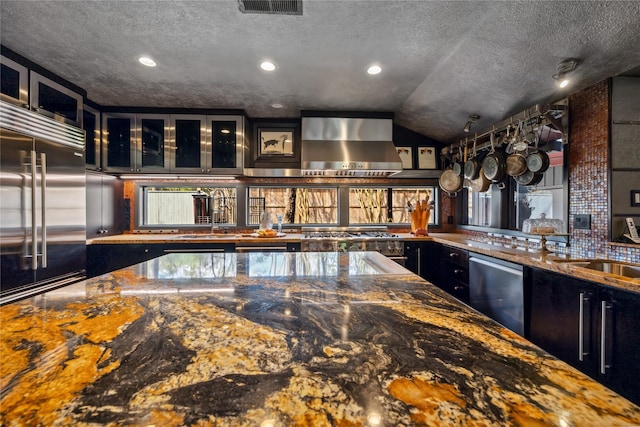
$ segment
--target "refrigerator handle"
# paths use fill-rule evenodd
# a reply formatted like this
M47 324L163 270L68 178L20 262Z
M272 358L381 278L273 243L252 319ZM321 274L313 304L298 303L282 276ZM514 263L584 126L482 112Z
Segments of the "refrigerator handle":
M46 269L47 266L47 236L46 213L46 194L47 164L46 153L42 152L41 155L41 211L42 233L42 257L41 266Z
M31 240L31 247L32 245L31 254L31 270L37 270L37 227L36 204L36 171L37 165L36 166L37 153L33 149L31 152L31 160L30 164L31 168Z

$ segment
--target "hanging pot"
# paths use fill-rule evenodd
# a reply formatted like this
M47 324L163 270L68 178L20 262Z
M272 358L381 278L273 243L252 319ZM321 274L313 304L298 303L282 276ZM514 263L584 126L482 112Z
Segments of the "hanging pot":
M500 182L504 178L505 174L505 162L504 155L499 152L488 154L483 161L482 166L483 172L486 178L493 182Z
M501 151L496 151L494 147L494 142L495 144L493 133L491 135L491 150L489 154L485 157L482 163L482 167L486 178L493 182L499 182L504 178L506 166L504 153Z
M460 151L459 155L459 159L454 161L452 168L455 173L460 176L463 176L464 168L464 163L462 160L462 154Z
M527 168L532 171L538 173L544 173L548 169L550 165L550 161L549 157L547 153L539 150L538 145L539 139L535 139L535 151L527 156Z
M544 177L544 173L538 173L528 170L523 174L514 178L519 185L526 186L531 186L539 184Z
M464 177L470 180L474 180L477 179L480 173L481 165L476 156L476 141L474 138L474 144L473 148L472 157L465 162L464 167Z
M454 171L453 167L448 167L450 168L445 169L440 177L439 182L440 188L444 191L450 195L456 193L461 190L464 182L462 177Z
M519 176L523 174L527 171L527 158L519 152L514 152L507 157L506 162L506 171L507 175L514 177Z
M542 151L537 151L528 155L526 161L528 169L534 172L540 173L544 173L548 169L550 164L550 160L548 154Z
M487 179L481 167L477 178L469 181L469 187L475 192L487 192L490 187L491 181Z

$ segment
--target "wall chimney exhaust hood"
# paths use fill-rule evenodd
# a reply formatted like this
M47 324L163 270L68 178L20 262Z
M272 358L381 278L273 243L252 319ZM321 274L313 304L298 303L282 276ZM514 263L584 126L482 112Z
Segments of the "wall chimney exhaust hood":
M302 117L301 126L301 172L303 176L318 177L388 177L402 171L402 162L392 141L393 126L392 119L366 118L306 117Z

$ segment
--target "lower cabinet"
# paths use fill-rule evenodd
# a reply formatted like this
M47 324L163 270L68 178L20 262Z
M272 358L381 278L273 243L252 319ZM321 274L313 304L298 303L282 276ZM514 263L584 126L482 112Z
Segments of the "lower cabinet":
M423 242L405 242L404 249L404 257L406 258L404 266L409 270L417 274L423 278L431 282L434 282L438 273L437 269L438 269L437 257L439 244L431 241L425 241Z
M164 254L163 245L153 244L93 244L87 246L87 260L86 271L89 278L155 258Z
M149 260L163 255L168 253L219 252L235 252L235 245L231 243L173 243L165 244L152 243L148 244L93 244L87 246L87 277L92 277Z
M534 343L560 359L572 365L603 384L634 402L640 405L640 294L612 288L602 285L539 269L531 268L529 276L531 283L528 310L530 315L528 337Z
M442 244L439 253L439 273L436 279L435 284L461 301L468 304L470 300L469 287L469 267L468 265L469 255L468 251L461 249L452 247Z

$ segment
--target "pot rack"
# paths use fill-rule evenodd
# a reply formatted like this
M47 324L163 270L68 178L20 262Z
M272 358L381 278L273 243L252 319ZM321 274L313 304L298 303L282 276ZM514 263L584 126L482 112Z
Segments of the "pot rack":
M563 145L568 144L568 100L564 99L552 104L537 104L527 109L520 113L503 120L481 133L477 133L471 138L466 138L456 143L446 146L441 149L441 157L444 159L448 158L451 162L463 152L464 148L473 149L474 143L476 152L480 152L484 150L491 149L491 135L493 132L494 138L494 147L499 147L508 144L504 137L508 129L511 135L521 124L525 130L539 128L546 126L553 127L562 134L562 141Z

